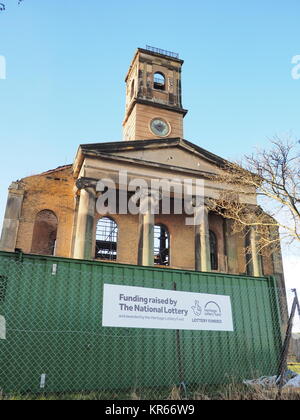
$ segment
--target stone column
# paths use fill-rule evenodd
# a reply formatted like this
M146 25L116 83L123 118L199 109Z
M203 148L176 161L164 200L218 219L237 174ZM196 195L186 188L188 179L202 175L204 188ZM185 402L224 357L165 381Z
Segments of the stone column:
M142 265L144 266L153 266L154 264L154 215L149 212L144 215L143 222L143 242Z
M250 243L251 255L252 273L254 277L260 277L263 275L262 268L261 259L258 253L257 246L257 235L255 227L251 227L250 230Z
M14 252L16 247L19 225L21 215L22 207L24 196L24 190L19 182L13 182L9 188L8 198L7 203L3 225L0 243L0 251Z
M274 245L272 245L272 257L274 273L277 274L282 274L284 273L281 249L280 240L279 228L277 226L273 226L275 227L270 228L270 237L271 241L274 241Z
M225 252L226 264L227 272L233 274L238 274L238 258L237 241L236 234L233 233L232 229L233 221L228 219L224 219L224 233L225 247L224 245Z
M195 271L210 272L211 270L210 244L209 230L208 211L206 207L200 207L195 209Z
M153 210L153 198L147 195L141 198L140 210L139 245L139 249L138 264L144 266L154 266L154 234L155 216Z
M76 233L75 239L74 252L74 258L79 259L93 259L93 252L95 239L94 236L95 209L96 201L96 193L95 188L91 187L87 187L80 190L80 198L78 210Z

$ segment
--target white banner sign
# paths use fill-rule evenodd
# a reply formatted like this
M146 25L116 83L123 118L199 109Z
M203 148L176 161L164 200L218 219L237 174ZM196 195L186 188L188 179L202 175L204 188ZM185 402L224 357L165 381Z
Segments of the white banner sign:
M173 291L167 290L105 284L104 289L102 326L107 327L142 328L151 329L194 330L225 331L234 331L233 326L231 300L229 296L205 294L199 293Z

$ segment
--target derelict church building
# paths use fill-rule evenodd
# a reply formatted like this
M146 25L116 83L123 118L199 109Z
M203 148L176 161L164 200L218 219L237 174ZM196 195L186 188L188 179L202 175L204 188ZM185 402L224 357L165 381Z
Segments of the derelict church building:
M96 187L99 179L112 179L120 193L123 188L129 194L127 188L120 184L119 173L126 173L128 184L136 179L143 179L149 186L152 179L188 180L194 185L196 180L204 181L206 197L217 197L221 187L211 179L211 175L218 172L224 163L223 159L184 139L183 122L187 112L182 105L181 73L183 62L177 55L163 51L149 48L137 50L126 77L126 111L123 125L124 135L123 141L107 143L86 144L79 146L74 163L14 182L10 186L0 245L0 250L12 252L19 249L26 253L90 260L98 260L137 265L167 267L178 269L237 274L250 274L256 276L275 274L281 283L283 278L281 255L261 256L256 254L255 232L249 238L253 255L249 264L245 251L245 236L231 232L231 221L205 209L203 220L200 226L186 225L186 214L143 213L137 214L124 214L119 211L103 214L98 213L96 204L99 193ZM256 205L256 198L249 194L249 205ZM171 201L177 198L171 194Z

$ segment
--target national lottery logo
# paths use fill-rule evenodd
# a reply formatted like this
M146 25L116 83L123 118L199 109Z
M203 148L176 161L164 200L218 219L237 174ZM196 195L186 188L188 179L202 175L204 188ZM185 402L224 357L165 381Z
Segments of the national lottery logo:
M200 305L199 306L199 301L197 300L195 300L195 306L192 306L192 309L196 317L197 315L197 317L201 316L202 312L202 309Z
M195 302L194 306L190 306L193 312L196 317L204 316L209 317L221 317L222 313L221 307L215 301L211 301L207 302L204 306L203 310L198 300L195 300Z

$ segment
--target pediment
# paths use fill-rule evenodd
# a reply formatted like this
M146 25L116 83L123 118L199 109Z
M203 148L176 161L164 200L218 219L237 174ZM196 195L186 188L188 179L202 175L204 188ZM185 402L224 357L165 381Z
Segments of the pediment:
M166 165L174 167L196 171L207 172L216 172L216 166L208 162L196 154L183 149L177 146L173 147L152 149L123 151L115 154L117 156L128 158L135 159L146 162L153 162L151 163Z
M81 145L83 153L88 155L92 154L101 156L101 158L110 157L116 159L120 159L147 165L148 164L162 165L164 167L177 168L201 172L216 173L220 167L225 161L221 158L185 140L179 139L167 139L163 140L126 141L114 143L102 143L91 145Z

